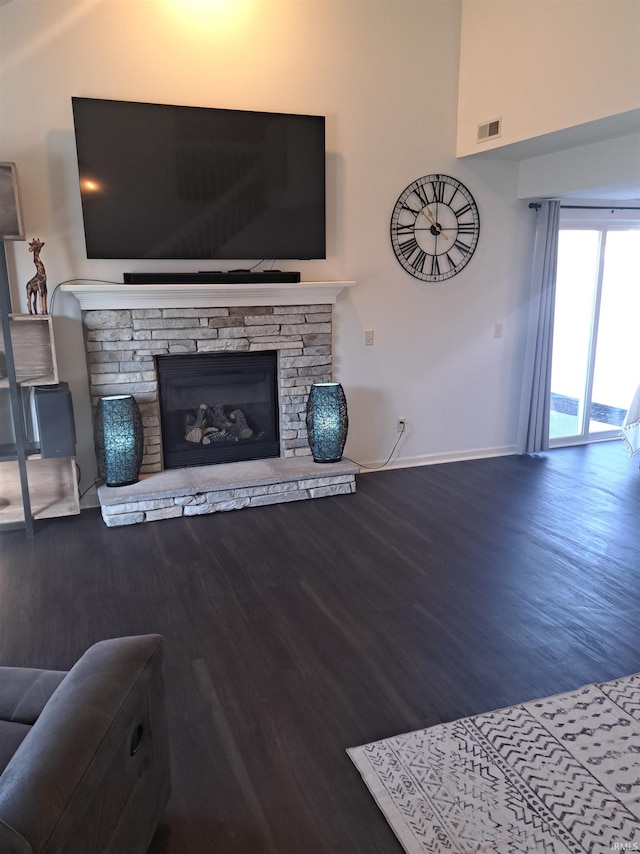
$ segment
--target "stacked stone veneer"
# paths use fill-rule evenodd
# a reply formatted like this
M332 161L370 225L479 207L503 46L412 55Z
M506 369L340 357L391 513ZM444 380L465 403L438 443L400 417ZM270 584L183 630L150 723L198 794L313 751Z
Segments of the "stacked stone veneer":
M332 305L235 306L226 308L162 308L91 310L82 312L92 405L102 396L116 394L132 394L140 405L144 428L144 451L142 474L162 471L161 431L155 356L165 354L257 351L262 350L278 350L281 456L288 457L309 455L305 419L306 403L311 384L331 379L331 353Z
M310 456L251 461L177 469L150 476L131 486L112 488L102 485L98 491L103 519L108 527L121 526L186 516L192 516L353 493L356 487L355 478L359 467L347 461L326 465L315 464Z

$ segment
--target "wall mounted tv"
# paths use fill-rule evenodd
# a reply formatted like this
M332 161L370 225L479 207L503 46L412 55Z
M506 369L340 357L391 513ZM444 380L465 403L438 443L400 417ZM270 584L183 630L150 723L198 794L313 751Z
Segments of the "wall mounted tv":
M305 259L326 257L325 234L325 117L144 103L73 97L72 102L87 257L105 259Z

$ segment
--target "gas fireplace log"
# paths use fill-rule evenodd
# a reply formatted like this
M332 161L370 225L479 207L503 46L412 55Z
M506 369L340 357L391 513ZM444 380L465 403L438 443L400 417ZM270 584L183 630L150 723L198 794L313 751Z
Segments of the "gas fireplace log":
M212 442L211 434L219 432L217 428L213 427L207 427L203 429L202 442L203 445L208 445Z
M213 430L212 432L203 437L203 444L210 444L214 442L221 442L230 441L232 438L229 433L225 430Z
M213 407L205 406L206 418L209 425L222 430L230 427L232 423L224 413L223 406L221 405L216 405Z
M222 404L211 407L203 403L199 406L196 417L190 413L186 413L183 420L185 431L184 440L194 443L200 443L208 445L213 441L236 441L250 439L255 433L248 425L246 417L242 409L236 409L226 415Z
M202 441L203 431L203 427L205 423L205 412L207 407L203 404L201 404L195 419L194 425L185 435L185 440L195 443L199 443Z
M245 414L241 409L236 409L229 414L229 418L232 423L232 426L230 432L239 439L250 439L253 435L253 430L248 426Z
M248 427L243 427L240 425L232 425L227 432L229 436L235 440L242 439L250 439L253 435L253 430Z
M229 418L233 423L235 425L242 427L248 427L247 422L244 413L241 409L235 409L229 414Z

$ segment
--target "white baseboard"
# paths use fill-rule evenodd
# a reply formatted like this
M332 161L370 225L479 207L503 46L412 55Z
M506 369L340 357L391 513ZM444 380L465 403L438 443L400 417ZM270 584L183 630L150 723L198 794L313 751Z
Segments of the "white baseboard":
M385 464L379 462L363 461L356 461L347 456L343 457L361 467L361 474L378 471L382 471L470 460L486 459L516 454L516 447L514 445L494 448L489 448L421 455L412 457L400 457ZM100 506L95 488L92 488L81 501L81 510L88 509Z
M488 448L420 455L412 457L400 457L391 461L385 465L380 462L366 462L353 461L362 467L361 473L367 473L371 471L378 471L396 469L470 460L485 459L516 454L516 445L492 448Z

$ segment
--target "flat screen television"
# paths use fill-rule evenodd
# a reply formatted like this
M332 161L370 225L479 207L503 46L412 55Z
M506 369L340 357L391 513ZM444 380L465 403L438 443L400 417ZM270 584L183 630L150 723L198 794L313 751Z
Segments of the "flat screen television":
M169 105L74 97L72 103L87 257L105 259L302 259L325 258L325 118L316 116Z

